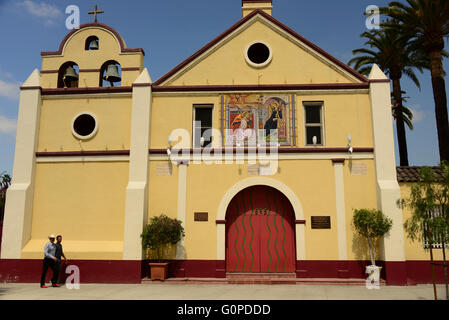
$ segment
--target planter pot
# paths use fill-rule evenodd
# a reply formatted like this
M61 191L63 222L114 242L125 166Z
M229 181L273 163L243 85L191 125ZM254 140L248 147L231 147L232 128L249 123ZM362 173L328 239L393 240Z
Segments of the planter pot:
M380 272L382 267L379 267L375 265L368 265L370 266L366 266L366 275L367 273L368 277L366 280L366 287L369 289L380 289Z
M167 262L165 263L149 263L150 268L151 280L164 280L168 278L168 267L169 263Z

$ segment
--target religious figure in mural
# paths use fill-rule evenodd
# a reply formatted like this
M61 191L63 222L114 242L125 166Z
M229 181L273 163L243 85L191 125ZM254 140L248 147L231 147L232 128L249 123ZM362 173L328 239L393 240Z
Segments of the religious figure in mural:
M265 128L265 137L269 137L273 129L277 131L283 118L281 104L285 104L285 103L282 99L278 98L269 98L265 103L265 105L268 105L269 114L270 114L269 118L265 121L264 130Z
M223 106L225 114L225 124L224 129L229 129L229 133L225 134L227 145L232 145L234 140L242 141L249 146L259 144L263 145L267 142L278 142L284 145L290 145L290 134L289 130L290 112L290 97L287 95L271 95L249 94L231 94L225 96L223 100L224 104Z
M251 113L247 111L244 111L244 112L236 116L233 121L231 125L231 128L234 130L240 129L245 130L250 127L251 123Z
M239 110L234 113L235 117L234 116L231 125L232 133L236 138L239 143L244 144L246 139L248 144L248 142L254 134L254 121L252 120L253 116L252 112L250 107L245 111Z

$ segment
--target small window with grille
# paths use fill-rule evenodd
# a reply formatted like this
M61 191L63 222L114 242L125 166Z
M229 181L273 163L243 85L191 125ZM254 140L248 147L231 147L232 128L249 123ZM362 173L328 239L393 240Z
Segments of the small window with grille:
M432 246L432 249L442 249L443 247L443 235L441 234L434 233L432 234L432 238L429 238L428 233L428 229L429 227L425 222L422 227L423 227L422 233L423 237L423 245L425 249L430 249L430 246ZM429 216L429 218L438 218L442 217L443 212L442 211L442 207L440 206L428 212ZM445 243L444 245L446 249L449 249L449 244Z

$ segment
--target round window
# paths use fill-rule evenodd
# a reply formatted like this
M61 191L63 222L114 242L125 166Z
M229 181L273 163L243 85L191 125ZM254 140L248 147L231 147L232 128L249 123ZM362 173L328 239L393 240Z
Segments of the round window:
M265 66L271 61L272 57L272 53L270 47L266 44L260 41L257 41L252 43L247 47L245 57L247 61L251 66L260 68Z
M76 116L73 121L72 126L72 132L74 136L80 139L89 139L95 135L98 128L97 121L94 115L89 113L83 113Z

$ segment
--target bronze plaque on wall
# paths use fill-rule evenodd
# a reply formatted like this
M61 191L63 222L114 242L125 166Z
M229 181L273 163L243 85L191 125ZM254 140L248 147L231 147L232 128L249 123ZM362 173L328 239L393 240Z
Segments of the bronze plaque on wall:
M331 229L331 225L330 216L312 216L311 219L311 228L314 229Z
M194 215L194 221L208 221L208 212L195 212Z

